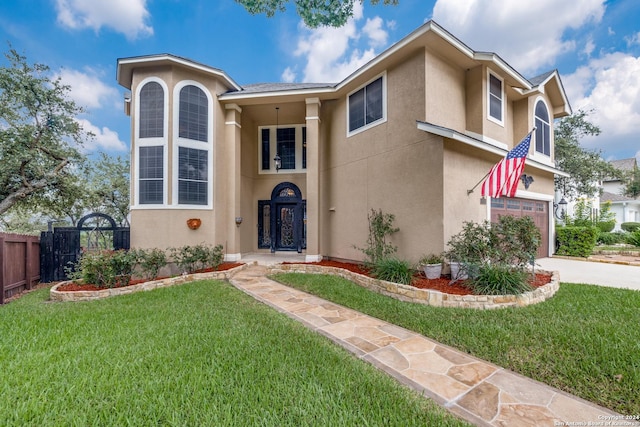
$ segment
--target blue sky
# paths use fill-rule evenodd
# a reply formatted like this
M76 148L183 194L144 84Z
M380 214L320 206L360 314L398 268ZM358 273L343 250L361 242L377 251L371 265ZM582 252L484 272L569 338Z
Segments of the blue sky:
M0 3L0 38L5 53L9 43L30 61L46 64L72 88L71 97L88 111L81 119L86 129L96 134L96 139L86 148L91 152L106 151L112 154L127 155L129 144L129 119L123 113L123 89L115 80L117 59L123 57L168 53L188 58L223 70L239 84L286 81L337 82L428 20L433 19L474 50L495 52L527 78L558 68L573 109L595 110L589 119L602 129L600 137L582 140L585 148L602 150L604 158L609 160L640 156L640 2L636 0L399 0L398 6L356 4L354 17L343 28L310 30L302 25L291 4L285 12L272 17L252 16L233 0L5 0Z

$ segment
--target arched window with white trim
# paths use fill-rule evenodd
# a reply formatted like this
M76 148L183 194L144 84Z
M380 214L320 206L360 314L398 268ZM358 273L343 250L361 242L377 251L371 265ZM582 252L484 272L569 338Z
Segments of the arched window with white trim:
M537 100L535 108L535 115L534 122L536 127L535 136L535 140L536 152L550 157L551 134L550 136L550 120L548 110L543 100Z

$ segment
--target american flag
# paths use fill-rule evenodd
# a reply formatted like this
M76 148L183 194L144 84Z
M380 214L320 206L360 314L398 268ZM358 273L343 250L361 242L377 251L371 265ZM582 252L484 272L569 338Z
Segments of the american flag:
M482 197L489 197L498 198L503 195L510 197L514 197L517 190L519 180L525 165L525 162L529 149L532 132L530 132L514 149L507 153L506 157L493 166L486 179L482 184L481 193Z

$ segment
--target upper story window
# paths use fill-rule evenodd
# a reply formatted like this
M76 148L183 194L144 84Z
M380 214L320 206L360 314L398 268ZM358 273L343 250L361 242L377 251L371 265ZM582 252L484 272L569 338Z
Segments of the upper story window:
M384 76L380 76L360 89L350 94L348 98L348 129L349 133L353 132L384 120L386 115L385 102L385 97Z
M192 85L187 85L180 90L179 111L179 137L199 141L208 142L208 98L202 89Z
M139 100L140 104L139 111L139 138L146 138L163 137L164 127L164 90L161 85L157 82L152 81L144 85L140 91Z
M202 150L184 147L179 147L178 156L178 204L208 205L208 178L209 174L208 161L208 150Z
M489 119L502 125L504 122L504 95L503 80L489 71L488 78L489 83L488 86L488 103Z
M534 122L536 127L535 136L535 140L536 152L550 157L550 147L551 143L550 136L550 122L548 110L543 100L539 100L536 104L535 109L535 118Z
M258 135L259 139L259 161L260 173L276 173L273 161L277 153L281 160L281 170L286 170L290 172L303 172L306 168L306 127L303 125L285 125L283 126L270 126L260 127Z

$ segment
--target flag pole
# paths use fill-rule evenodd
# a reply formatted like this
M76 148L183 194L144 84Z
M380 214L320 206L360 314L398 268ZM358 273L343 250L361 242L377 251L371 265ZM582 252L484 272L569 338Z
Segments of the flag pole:
M479 185L488 177L491 172L491 169L479 182L472 187L472 189L468 190L467 191L467 195L470 195L475 189Z

